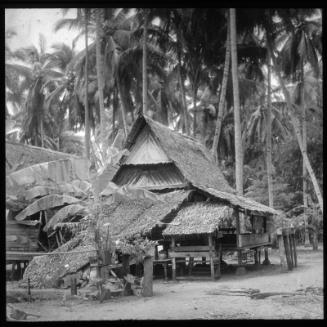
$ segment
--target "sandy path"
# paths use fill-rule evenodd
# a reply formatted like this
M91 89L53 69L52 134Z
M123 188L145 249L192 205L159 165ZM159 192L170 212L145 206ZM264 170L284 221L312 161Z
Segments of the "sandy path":
M233 274L223 275L219 281L194 281L172 282L154 281L154 296L150 298L137 297L133 296L113 299L100 304L98 302L77 300L67 301L65 306L57 300L15 304L16 307L25 311L41 315L40 320L106 320L129 319L288 319L292 318L301 319L323 319L323 305L322 296L318 297L313 295L290 297L271 297L261 300L255 300L245 296L210 295L208 291L218 290L220 288L256 288L263 292L292 291L310 286L323 287L323 252L320 247L318 253L308 249L298 248L299 267L290 272L281 274L278 265L278 254L274 250L271 256L272 266L265 267L259 271L252 271L243 276L237 276Z

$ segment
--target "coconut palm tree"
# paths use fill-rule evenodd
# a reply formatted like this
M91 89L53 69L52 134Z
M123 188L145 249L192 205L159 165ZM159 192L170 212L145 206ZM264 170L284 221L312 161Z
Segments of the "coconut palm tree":
M298 77L299 81L298 86L298 93L299 95L297 101L300 105L301 109L303 150L306 155L307 151L307 139L306 104L304 99L305 87L305 81L304 74L305 64L309 63L318 78L319 74L319 66L317 53L321 47L319 47L319 37L315 38L315 44L313 41L313 36L317 36L321 30L321 25L319 17L310 21L306 20L306 13L300 11L294 20L294 27L290 33L286 35L286 40L281 51L282 69L287 76L294 80ZM307 169L303 160L303 200L304 210L305 232L305 244L309 245L308 231L306 227L307 223L306 212L308 206L307 193Z
M25 80L29 80L31 83L29 87L25 107L26 113L23 125L22 139L34 145L50 147L56 146L51 138L51 130L53 118L45 106L45 95L55 89L57 83L62 78L63 73L58 66L56 60L51 54L46 52L46 38L40 33L39 40L39 50L34 46L19 49L14 52L13 57L17 60L24 62L24 64L8 64L9 68L14 70L20 75L25 77Z

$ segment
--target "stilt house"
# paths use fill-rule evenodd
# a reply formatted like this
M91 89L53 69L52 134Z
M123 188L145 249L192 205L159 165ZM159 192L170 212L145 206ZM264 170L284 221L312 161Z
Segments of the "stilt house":
M256 249L271 245L270 234L273 229L273 216L279 213L275 210L245 197L236 195L236 191L227 182L218 166L214 162L213 157L205 147L193 138L181 134L147 117L139 116L135 122L128 136L124 146L130 153L123 157L119 163L119 167L112 180L118 186L141 187L157 193L168 194L177 190L181 192L188 192L187 201L183 201L168 218L151 217L154 226L161 221L165 222L160 235L156 232L157 237L164 240L164 244L169 250L170 257L206 257L213 261L217 260L217 256L221 256L222 250L229 250L240 251L248 249Z

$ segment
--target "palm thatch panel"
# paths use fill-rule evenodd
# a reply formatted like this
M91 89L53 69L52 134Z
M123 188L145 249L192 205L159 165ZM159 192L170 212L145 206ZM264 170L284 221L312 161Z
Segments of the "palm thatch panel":
M43 229L47 233L50 229L54 229L56 224L59 223L66 221L70 218L79 215L86 215L86 213L87 209L83 206L79 204L72 204L64 207L57 211L54 216L52 216Z
M30 205L28 206L17 215L15 216L15 220L20 221L24 220L28 217L33 215L38 212L42 210L46 210L52 208L62 206L66 204L70 204L79 202L80 200L74 197L73 197L66 195L51 194L41 198L35 201Z
M125 143L125 146L129 151L134 144L140 131L148 125L154 137L161 146L168 158L173 161L184 177L193 184L198 184L204 187L209 187L231 193L235 193L235 190L229 186L225 178L217 165L215 164L212 156L206 148L196 140L172 130L165 126L147 117L140 116L134 123Z
M174 164L171 163L167 164L162 164L140 165L124 165L124 169L122 169L117 174L113 180L117 185L132 185L142 187L151 187L154 189L157 187L166 186L167 188L177 186L185 183L185 179Z
M228 206L223 206L218 204L208 203L199 202L190 204L180 210L177 215L173 220L173 224L169 225L163 232L163 236L171 236L190 235L211 234L218 230L219 226L222 225L224 220L232 219L233 213L233 209Z

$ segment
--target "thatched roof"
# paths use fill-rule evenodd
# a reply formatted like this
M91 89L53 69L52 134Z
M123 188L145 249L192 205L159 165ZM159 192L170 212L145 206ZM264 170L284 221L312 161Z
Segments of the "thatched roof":
M215 232L224 220L232 218L233 213L233 209L228 206L224 206L214 203L198 202L196 203L192 203L187 205L180 210L176 216L173 221L174 224L169 225L163 232L163 236L184 235L191 235L210 234Z
M201 185L193 185L197 188L208 195L213 197L213 198L222 200L230 204L235 207L239 207L243 209L248 210L255 214L262 215L279 215L281 211L278 211L270 207L264 205L248 198L225 192L219 191L215 189L211 188L206 188Z
M171 213L178 209L181 204L186 201L191 191L175 191L167 195L161 195L161 201L156 201L148 199L129 200L127 199L107 205L103 205L103 209L104 217L102 223L110 223L110 233L114 238L134 236L135 234L148 235L156 225L160 225L161 222L165 222L165 218Z
M81 159L83 158L74 155L43 148L14 142L6 141L6 171L11 170L16 170L20 169L36 164L44 162L53 161L61 159Z
M226 192L235 193L235 190L229 186L218 166L214 162L213 158L209 151L201 144L196 140L172 130L166 126L154 121L147 117L139 116L133 125L131 130L126 140L124 147L130 150L136 139L136 137L147 124L149 126L151 131L169 159L173 161L184 177L185 179L193 184L199 184L205 187L211 187Z

